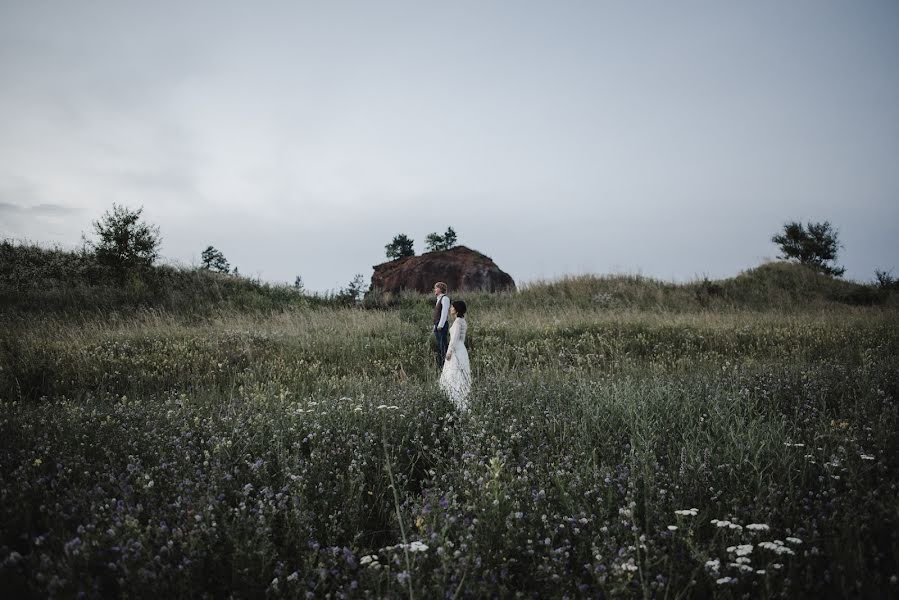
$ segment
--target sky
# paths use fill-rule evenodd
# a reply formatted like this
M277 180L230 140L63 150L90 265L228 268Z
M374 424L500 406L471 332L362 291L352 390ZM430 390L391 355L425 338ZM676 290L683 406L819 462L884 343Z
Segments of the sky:
M838 259L851 280L872 281L875 269L899 269L899 4L893 0L688 1L490 1L240 2L0 1L0 237L74 249L113 202L137 209L160 229L164 261L185 266L198 265L203 249L212 244L244 275L291 284L299 274L310 291L335 290L385 260L384 246L401 232L412 238L420 254L427 234L453 227L460 242L489 256L520 284L580 274L636 273L671 281L732 277L778 255L771 238L788 220L831 221L843 246Z

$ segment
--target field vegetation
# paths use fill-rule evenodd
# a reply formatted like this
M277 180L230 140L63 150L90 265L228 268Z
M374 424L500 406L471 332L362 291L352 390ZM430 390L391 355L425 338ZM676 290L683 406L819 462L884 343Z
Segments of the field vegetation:
M884 598L899 595L899 316L895 290L837 280L792 263L768 263L727 280L671 284L637 276L582 277L530 284L514 294L466 294L474 385L470 412L457 413L437 389L428 326L431 303L425 296L369 294L359 306L338 295L311 296L229 275L159 266L115 285L83 254L7 245L0 249L0 586L12 597L383 597Z

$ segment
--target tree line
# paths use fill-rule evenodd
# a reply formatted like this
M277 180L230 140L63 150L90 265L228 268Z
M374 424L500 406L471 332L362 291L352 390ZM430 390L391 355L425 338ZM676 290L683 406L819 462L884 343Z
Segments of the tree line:
M153 265L159 254L161 239L158 227L147 223L141 218L143 207L134 210L114 203L112 209L105 212L101 218L92 223L95 239L85 241L86 247L92 251L98 263L108 267L123 278ZM846 269L836 263L841 246L837 229L828 221L812 222L789 221L770 239L781 250L778 258L798 262L828 276L841 277ZM237 268L232 269L224 254L209 244L201 255L201 268L218 273L238 273ZM454 229L449 226L442 235L433 231L425 237L425 252L446 251L456 246L458 237ZM415 255L413 240L404 233L399 233L385 247L387 259L394 260ZM875 283L881 287L894 287L898 284L891 271L875 270ZM363 277L359 273L342 293L356 297L361 293ZM303 292L302 278L298 275L293 286L298 291Z

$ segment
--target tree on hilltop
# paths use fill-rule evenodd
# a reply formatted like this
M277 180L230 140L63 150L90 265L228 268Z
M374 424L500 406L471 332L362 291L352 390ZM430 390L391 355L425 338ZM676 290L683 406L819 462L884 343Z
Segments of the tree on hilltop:
M221 273L229 273L231 267L222 252L210 245L203 251L201 256L202 260L202 268Z
M772 237L772 241L779 246L782 254L779 258L796 260L802 264L810 266L826 274L839 277L845 272L845 268L834 265L840 245L838 239L838 233L828 221L816 223L808 222L805 226L800 222L789 222L784 225L782 233L777 234Z
M413 240L404 234L401 233L394 237L392 241L385 246L386 254L388 259L394 260L415 255L413 244Z
M425 240L426 248L427 252L444 251L456 246L457 235L452 227L448 227L445 233L441 236L435 232L428 234Z
M92 250L98 262L115 270L122 274L151 266L158 256L158 251L161 241L158 227L141 221L142 207L135 210L114 203L111 211L106 211L100 219L93 222L94 232L98 239L94 241L86 241L86 245Z

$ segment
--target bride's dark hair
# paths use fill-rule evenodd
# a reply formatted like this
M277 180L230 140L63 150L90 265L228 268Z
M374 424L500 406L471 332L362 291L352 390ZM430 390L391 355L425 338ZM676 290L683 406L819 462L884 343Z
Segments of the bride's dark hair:
M467 308L465 302L461 300L457 300L452 302L452 306L456 309L457 317L464 317Z

